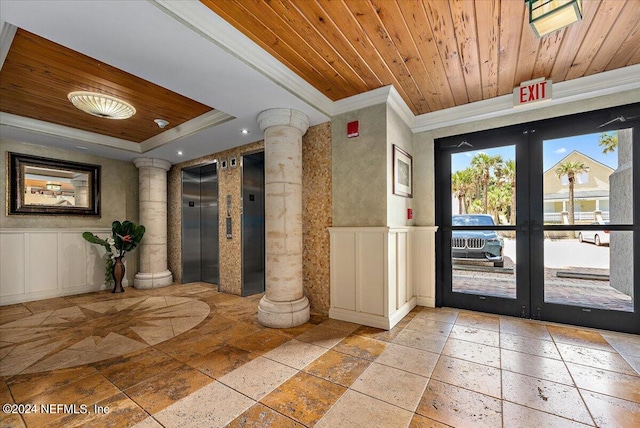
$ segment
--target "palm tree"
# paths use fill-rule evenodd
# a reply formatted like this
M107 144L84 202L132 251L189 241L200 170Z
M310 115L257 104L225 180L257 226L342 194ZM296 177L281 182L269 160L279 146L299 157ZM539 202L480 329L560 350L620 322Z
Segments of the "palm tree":
M466 215L468 206L467 195L474 190L474 182L473 171L467 167L466 169L455 172L452 176L452 190L458 201L458 213Z
M488 188L491 177L491 172L494 171L502 165L503 161L501 155L491 156L485 153L478 153L472 158L471 163L472 167L477 171L482 184L483 199L483 203L482 207L483 213L487 214L487 208Z
M556 169L555 173L559 179L566 175L569 183L569 222L571 225L575 224L574 197L574 188L576 176L580 174L588 171L588 167L581 161L569 161L559 165Z
M510 224L514 225L516 220L516 165L515 160L507 160L504 165L502 172L502 176L505 181L510 187Z

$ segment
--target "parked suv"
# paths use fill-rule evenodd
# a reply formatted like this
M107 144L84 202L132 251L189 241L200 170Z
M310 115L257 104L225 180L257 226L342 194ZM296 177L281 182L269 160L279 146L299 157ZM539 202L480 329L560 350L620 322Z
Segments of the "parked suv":
M469 230L465 231L457 230L452 231L452 258L455 260L464 260L485 261L492 262L495 267L504 267L503 253L504 241L494 230ZM496 226L490 215L482 214L466 214L464 215L452 215L452 226Z

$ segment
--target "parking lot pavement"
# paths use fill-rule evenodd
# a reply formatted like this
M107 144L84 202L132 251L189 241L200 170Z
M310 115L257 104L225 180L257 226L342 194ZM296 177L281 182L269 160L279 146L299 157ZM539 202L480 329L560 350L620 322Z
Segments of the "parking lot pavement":
M633 312L633 300L628 296L611 287L608 281L590 279L586 277L570 278L557 276L559 272L574 274L593 274L609 276L609 247L605 246L600 247L586 243L581 243L576 240L545 240L545 270L544 274L545 302L592 308ZM505 269L487 269L484 263L468 263L458 264L461 270L454 265L453 278L453 291L458 292L508 298L516 298L515 239L505 239ZM481 265L483 270L472 268Z

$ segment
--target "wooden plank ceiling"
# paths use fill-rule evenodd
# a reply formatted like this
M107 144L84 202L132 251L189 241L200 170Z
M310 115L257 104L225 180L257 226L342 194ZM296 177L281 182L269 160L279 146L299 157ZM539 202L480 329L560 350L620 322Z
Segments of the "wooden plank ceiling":
M520 82L540 77L550 78L556 83L640 63L640 0L584 0L584 17L582 21L540 39L536 38L528 22L528 11L524 1L520 0L240 0L201 0L201 2L263 48L298 75L334 101L391 84L395 87L415 114L421 114L511 93Z
M111 66L20 29L18 29L0 73L0 111L140 143L156 135L212 110L212 108L144 80ZM114 96L132 104L138 110L132 118L124 120L114 120L99 118L80 111L68 100L67 94L73 91L93 91ZM168 126L161 130L154 122L158 117L169 121Z

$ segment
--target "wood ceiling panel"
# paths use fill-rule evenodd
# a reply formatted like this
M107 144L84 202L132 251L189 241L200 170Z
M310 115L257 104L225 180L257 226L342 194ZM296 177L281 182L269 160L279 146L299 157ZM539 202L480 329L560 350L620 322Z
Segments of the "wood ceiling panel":
M521 0L257 0L248 1L200 0L207 6L265 49L308 82L333 100L392 84L416 115L511 93L520 82L539 77L550 78L557 82L640 63L640 0L583 0L583 21L539 39L528 24L527 4Z
M136 142L141 142L212 110L209 106L204 105L108 65L22 30L18 29L0 74L0 111ZM75 108L67 98L67 94L73 91L94 91L118 97L134 105L137 111L132 118L124 120L111 120L91 116ZM165 129L161 129L152 121L160 117L170 123Z

